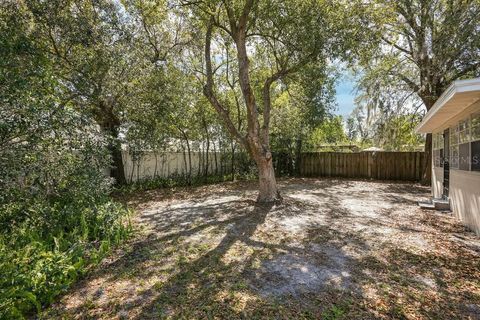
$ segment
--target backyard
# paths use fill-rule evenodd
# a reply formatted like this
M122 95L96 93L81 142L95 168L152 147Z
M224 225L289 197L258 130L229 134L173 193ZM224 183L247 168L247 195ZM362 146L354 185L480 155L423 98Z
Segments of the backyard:
M459 319L480 319L480 0L94 0L1 0L0 11L0 319Z
M115 251L40 316L44 318L101 319L151 319L166 318L203 319L211 318L246 319L267 318L378 319L476 319L480 318L480 239L463 227L449 214L419 209L417 201L429 197L429 189L416 184L337 179L296 179L279 180L283 201L276 204L256 204L257 186L255 182L235 182L192 188L162 189L137 193L129 197L128 204L138 210L132 221L138 231L128 243Z

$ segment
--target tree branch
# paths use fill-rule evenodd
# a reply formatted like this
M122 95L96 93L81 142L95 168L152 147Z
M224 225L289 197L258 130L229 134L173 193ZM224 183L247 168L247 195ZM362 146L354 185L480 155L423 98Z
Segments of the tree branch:
M224 121L227 128L232 136L241 144L245 145L245 140L244 138L237 129L230 118L229 113L221 104L215 96L213 88L214 86L213 71L211 59L211 42L213 27L213 17L209 23L207 29L205 43L205 58L206 76L207 80L205 85L203 89L203 93Z
M411 51L399 46L395 43L389 40L385 37L382 37L382 40L391 46L392 46L400 51L405 53L409 55L412 55L412 53Z
M290 68L283 68L279 70L275 73L266 79L264 83L262 92L263 102L263 114L262 137L263 143L267 145L269 144L269 127L270 123L271 101L270 91L271 89L271 85L276 81L283 78L288 75L296 72L310 61L310 55L306 57L306 58Z

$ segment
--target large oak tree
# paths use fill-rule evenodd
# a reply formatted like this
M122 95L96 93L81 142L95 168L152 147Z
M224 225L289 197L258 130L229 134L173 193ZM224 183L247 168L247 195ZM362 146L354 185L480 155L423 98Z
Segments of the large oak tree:
M386 14L382 24L376 27L381 33L381 42L376 56L370 58L365 62L368 66L370 76L391 78L393 82L401 82L403 87L398 90L407 90L417 95L424 105L427 111L430 110L443 91L455 80L467 77L480 76L480 2L476 0L405 0L387 1L383 0L375 2L376 8ZM429 182L431 173L431 133L426 136L425 151L427 155L426 160L426 167L423 177L424 182Z

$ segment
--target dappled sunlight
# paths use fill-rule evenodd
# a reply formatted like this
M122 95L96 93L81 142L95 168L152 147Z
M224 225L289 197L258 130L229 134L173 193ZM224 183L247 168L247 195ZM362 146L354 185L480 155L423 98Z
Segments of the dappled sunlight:
M403 318L436 317L456 314L471 315L476 309L471 306L480 303L480 253L474 249L480 245L480 240L459 227L450 216L440 216L443 230L435 223L436 213L420 211L412 200L425 195L427 190L416 185L342 180L288 179L281 182L284 202L268 206L258 206L255 202L254 184L244 185L236 190L219 187L206 194L202 188L192 189L187 198L152 199L139 206L141 211L136 219L141 234L124 250L120 250L71 290L48 314L51 318L66 316L76 318L81 314L103 319L118 318L141 319L149 318L268 317L274 314L293 317L300 312L306 312L316 319L330 308L340 308L354 317L369 318ZM447 312L439 306L449 304Z

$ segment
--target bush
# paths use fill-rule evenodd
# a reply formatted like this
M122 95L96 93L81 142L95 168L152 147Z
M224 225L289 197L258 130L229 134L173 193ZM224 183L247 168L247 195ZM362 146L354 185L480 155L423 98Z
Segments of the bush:
M155 189L194 186L198 186L212 184L234 180L232 174L200 176L194 176L189 179L187 176L178 174L179 175L172 175L168 177L163 177L147 178L130 183L121 187L118 191L121 194L126 194L137 191L153 190ZM235 174L235 180L252 180L257 179L257 174L254 172L247 172Z
M99 262L108 251L111 245L117 244L128 235L130 228L128 221L128 211L118 204L106 200L90 208L83 208L75 212L69 211L68 215L78 217L63 221L55 219L57 225L46 232L44 226L31 229L28 223L16 227L14 232L0 237L0 269L2 273L0 280L0 319L20 318L33 312L38 312L42 307L51 303L56 296L63 292L80 276L86 271L88 266ZM66 216L66 212L55 212L57 217ZM57 210L61 211L72 208L68 206Z
M129 234L128 210L109 198L111 181L103 173L109 167L110 161L104 136L88 113L84 113L85 106L74 105L65 87L65 83L55 76L55 63L44 54L43 46L33 31L29 16L22 14L23 5L11 0L0 11L0 130L0 319L12 319L30 316L53 301L54 297L63 292L92 265L99 262L112 245L116 244Z
M92 265L98 263L107 252L111 246L117 244L129 234L129 211L122 205L112 201L109 197L111 180L102 172L108 167L109 160L98 132L92 132L91 140L83 131L81 144L78 136L57 130L58 138L52 139L48 134L40 140L36 137L35 144L28 141L16 148L9 148L9 153L0 153L6 164L0 169L4 176L0 181L0 268L2 275L0 279L0 319L21 318L38 311L43 307L51 303L55 297L63 292ZM63 121L70 117L69 123L74 125L78 117L72 112L63 113Z
M19 103L0 110L1 143L0 154L1 164L0 171L0 319L22 318L31 315L52 302L55 297L63 292L92 265L99 262L112 245L116 244L127 236L130 230L128 209L109 198L112 181L104 174L110 163L105 139L92 122L68 106L60 108L52 104L31 105Z

